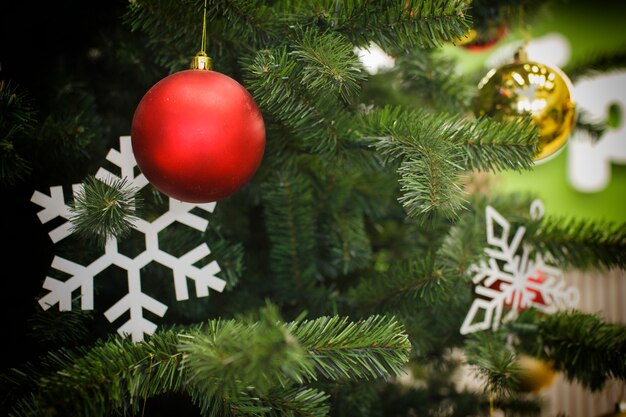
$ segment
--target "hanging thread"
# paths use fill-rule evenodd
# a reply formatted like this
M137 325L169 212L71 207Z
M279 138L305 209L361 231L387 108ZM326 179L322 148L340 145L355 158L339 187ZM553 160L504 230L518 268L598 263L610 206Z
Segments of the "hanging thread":
M191 69L208 70L212 70L212 61L210 57L206 53L206 37L207 25L207 0L204 1L203 16L203 24L201 42L201 49L192 59L190 65Z
M204 4L203 13L203 27L202 31L201 48L201 52L204 52L206 55L206 22L207 4L207 0L205 0Z

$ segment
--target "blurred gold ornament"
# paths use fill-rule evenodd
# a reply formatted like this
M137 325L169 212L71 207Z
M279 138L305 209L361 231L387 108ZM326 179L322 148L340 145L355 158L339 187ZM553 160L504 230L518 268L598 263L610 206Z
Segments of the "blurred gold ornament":
M454 40L454 44L458 46L460 46L468 44L474 40L477 36L477 34L476 30L472 29L470 29L465 35L459 38Z
M514 61L490 70L478 84L478 93L474 99L474 114L479 117L487 115L500 120L511 120L527 114L531 115L540 132L540 139L538 148L534 158L535 162L544 160L562 150L573 129L575 120L575 105L571 95L572 85L569 79L560 69L536 62L528 61L523 50L519 51Z
M616 403L616 404L613 411L599 415L599 416L596 417L626 417L626 401L622 401L618 403Z
M546 361L528 355L520 354L517 359L517 363L520 368L519 383L519 390L523 392L530 392L537 393L552 384L557 373L552 367L550 363Z

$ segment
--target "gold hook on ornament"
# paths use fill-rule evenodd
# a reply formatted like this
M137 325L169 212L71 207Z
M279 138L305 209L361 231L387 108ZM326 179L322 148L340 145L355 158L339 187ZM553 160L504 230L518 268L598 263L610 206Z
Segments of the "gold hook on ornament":
M514 62L519 63L523 63L528 62L528 56L527 52L525 48L525 44L521 46L520 46L516 52L514 56Z
M201 49L192 59L190 65L191 69L208 70L212 70L212 61L210 57L206 54L206 27L207 0L205 0L204 4L203 19L203 25L201 43Z

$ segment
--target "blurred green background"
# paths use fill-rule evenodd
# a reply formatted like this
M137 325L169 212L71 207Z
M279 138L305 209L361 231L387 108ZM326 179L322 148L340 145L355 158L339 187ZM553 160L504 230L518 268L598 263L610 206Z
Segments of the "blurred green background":
M487 50L479 51L470 51L464 48L450 47L448 51L458 59L463 71L485 73L491 68L490 62L524 40L534 41L555 33L567 39L569 43L569 59L560 68L564 69L589 63L599 56L624 56L626 52L626 1L564 1L552 4L533 19L523 30L511 31L495 45ZM626 222L626 165L612 164L610 181L607 187L598 192L579 192L569 182L567 176L567 146L557 157L536 166L534 170L522 173L508 172L498 175L495 180L496 190L505 192L512 191L527 191L536 195L543 201L547 214L562 215L571 217L607 220L622 223ZM625 109L621 108L620 124L626 120ZM626 146L626 132L623 139L623 146ZM553 51L557 54L563 52Z

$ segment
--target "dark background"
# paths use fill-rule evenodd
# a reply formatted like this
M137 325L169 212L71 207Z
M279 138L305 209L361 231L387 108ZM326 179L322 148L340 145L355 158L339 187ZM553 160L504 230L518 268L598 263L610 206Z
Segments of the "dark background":
M80 85L96 95L102 93L96 89L102 77L109 76L101 65L106 56L94 57L94 51L104 52L103 45L123 31L129 32L128 28L123 26L121 18L128 1L73 1L65 0L52 2L0 1L0 78L28 96L40 122L53 110L55 94L69 84ZM0 215L0 238L2 242L2 277L0 291L3 342L2 369L20 364L46 348L37 342L29 332L27 319L32 315L36 304L35 298L39 294L53 257L53 245L47 234L51 227L41 224L36 213L42 208L29 201L35 189L46 192L50 186L62 184L49 176L40 177L43 165L59 163L37 148L33 148L32 160L34 165L32 174L13 186L3 186L0 190L3 194ZM125 123L130 123L132 102L118 111L129 115L114 128L119 132L110 132L116 140L123 133ZM74 176L81 175L85 167L73 171L70 167L58 164L58 180L71 171ZM101 94L104 102L95 104L107 112L106 94Z

